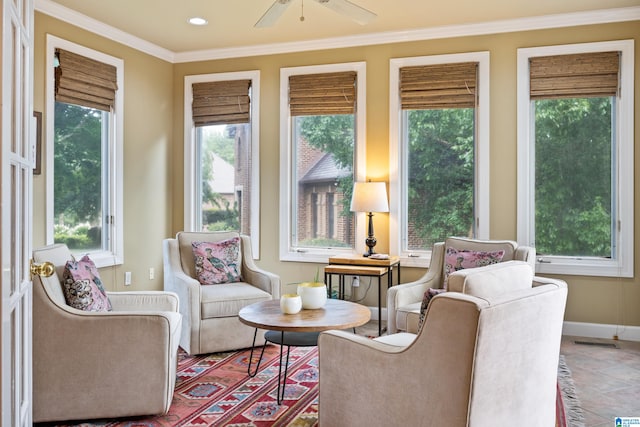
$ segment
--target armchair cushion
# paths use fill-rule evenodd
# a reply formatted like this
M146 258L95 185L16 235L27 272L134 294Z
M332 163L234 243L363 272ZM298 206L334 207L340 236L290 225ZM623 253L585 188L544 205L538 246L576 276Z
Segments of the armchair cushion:
M250 284L243 282L230 283L213 286L205 286L201 287L200 302L202 319L234 317L238 315L241 308L256 302L272 299L270 294Z
M203 285L209 285L238 282L242 280L239 270L239 266L242 261L240 257L240 237L232 237L234 238L213 242L193 242L192 245L195 264L195 270L198 281Z
M491 265L478 269L461 270L451 275L449 285L449 291L455 292L459 292L482 298L486 298L512 291L531 288L532 286L534 274L530 266L527 262L514 260Z
M75 260L70 260L66 262L63 274L63 290L66 303L70 306L79 310L96 312L111 311L112 307L102 283L95 265L89 256L85 255L79 261Z

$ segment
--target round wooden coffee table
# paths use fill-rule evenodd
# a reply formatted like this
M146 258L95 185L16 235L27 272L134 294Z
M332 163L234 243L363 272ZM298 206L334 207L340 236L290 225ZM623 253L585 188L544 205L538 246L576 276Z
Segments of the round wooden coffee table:
M255 328L254 339L249 360L248 373L251 378L257 374L264 351L264 346L254 372L251 372L251 366L257 333L258 329L266 329L265 340L280 345L280 358L277 395L277 403L280 404L284 396L289 356L289 347L294 346L316 346L319 333L328 330L355 328L369 322L371 314L368 308L362 305L342 300L328 299L324 307L319 309L308 310L304 309L295 314L282 314L279 300L264 301L252 304L241 309L239 313L239 318L242 323ZM282 379L283 346L287 346L287 355L284 367L284 378Z

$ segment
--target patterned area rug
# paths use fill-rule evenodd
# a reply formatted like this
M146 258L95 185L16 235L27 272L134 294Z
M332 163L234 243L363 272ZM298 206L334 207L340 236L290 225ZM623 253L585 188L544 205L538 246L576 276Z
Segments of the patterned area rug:
M247 377L247 366L250 350L228 353L219 353L191 357L180 351L177 380L172 406L166 415L126 419L95 421L72 424L41 424L40 426L118 427L213 426L253 427L277 426L309 427L318 425L318 388L317 347L292 347L285 396L281 405L276 404L276 395L279 360L279 347L270 344L266 349L258 374L253 378ZM569 372L561 357L558 388L561 392L557 401L557 427L579 427L583 425L576 416L579 412L568 413L567 403L576 404L576 399L563 396L568 391L575 397Z
M557 393L556 406L556 423L557 427L584 427L584 419L583 414L572 377L563 355L560 356L558 371Z

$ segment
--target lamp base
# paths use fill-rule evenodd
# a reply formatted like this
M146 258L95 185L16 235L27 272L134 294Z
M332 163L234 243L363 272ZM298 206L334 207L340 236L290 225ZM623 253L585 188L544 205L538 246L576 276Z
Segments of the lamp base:
M366 246L369 248L367 252L363 254L364 257L368 257L376 253L375 252L373 248L374 248L377 242L377 239L372 235L374 234L369 234L368 238L365 241Z

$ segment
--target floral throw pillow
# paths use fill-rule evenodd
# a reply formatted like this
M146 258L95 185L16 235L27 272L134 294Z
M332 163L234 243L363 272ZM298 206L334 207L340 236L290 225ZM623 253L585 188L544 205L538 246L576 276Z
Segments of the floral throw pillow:
M470 268L475 268L497 263L501 262L505 252L504 250L490 251L457 250L457 249L448 246L445 251L445 258L444 263L445 269L443 289L448 289L448 276L452 273L459 270Z
M193 242L192 246L195 262L196 276L201 285L208 285L230 283L242 281L240 273L240 237L236 237L218 242Z
M96 267L92 260L86 255L79 260L72 260L67 262L63 274L63 291L66 302L71 307L85 311L99 312L112 310L112 306L104 289Z
M433 298L434 296L447 291L444 289L429 288L424 294L423 299L421 304L419 321L418 328L419 331L422 327L429 303Z

